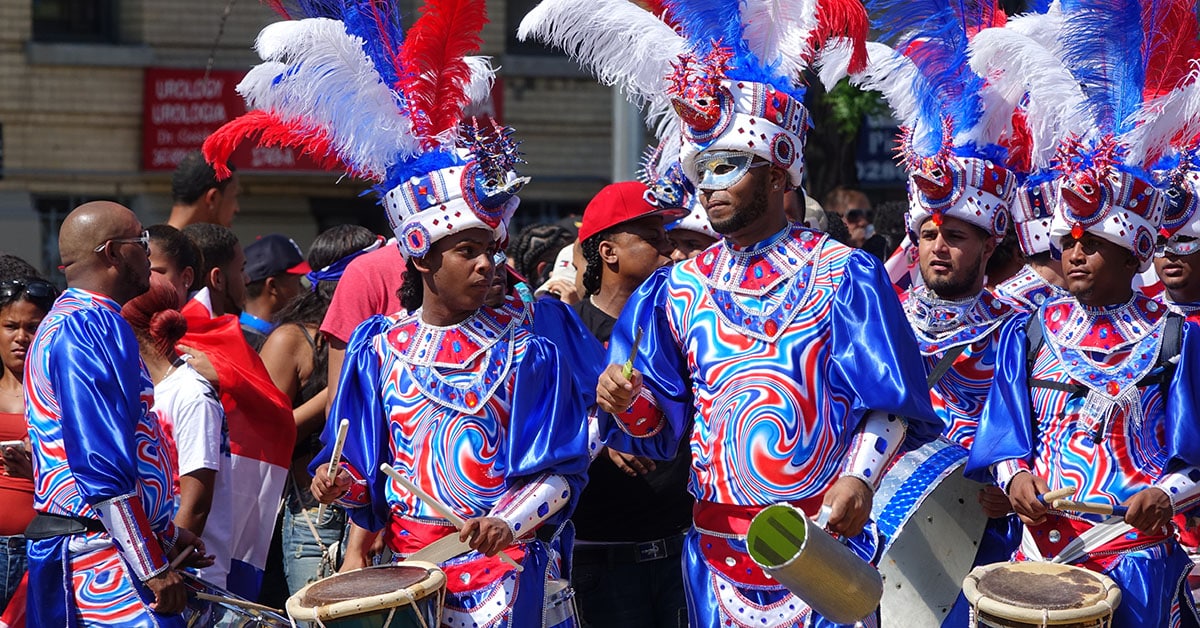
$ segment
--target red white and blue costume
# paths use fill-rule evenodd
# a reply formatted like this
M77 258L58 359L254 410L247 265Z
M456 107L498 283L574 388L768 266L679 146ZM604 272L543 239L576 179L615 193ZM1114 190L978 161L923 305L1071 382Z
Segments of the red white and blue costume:
M163 438L157 421L149 411L153 401L153 386L140 359L138 344L117 303L101 294L68 288L45 317L30 348L26 371L26 401L35 477L35 508L39 513L98 522L104 530L31 541L29 551L30 604L27 622L32 626L183 626L182 617L157 615L147 607L155 598L142 582L168 569L167 553L175 542L171 462L160 444Z
M357 524L372 530L388 529L386 538L394 551L405 556L456 530L435 511L376 470L386 462L465 519L493 515L507 520L519 542L505 551L526 568L520 575L499 560L472 552L444 564L449 591L443 616L447 625L540 626L546 578L558 577L558 561L549 544L535 536L539 525L556 526L565 520L584 483L588 463L585 409L553 344L524 328L522 305L511 300L498 309L483 308L461 324L446 329L422 323L419 311L397 318L374 317L360 326L352 337L333 410L336 416L353 417L342 463L359 482L341 501Z
M782 501L794 503L814 517L825 492L839 477L855 473L874 486L882 467L901 446L915 446L932 439L941 429L931 412L920 375L922 369L897 300L878 262L867 254L839 245L820 233L792 226L748 250L740 250L724 240L696 258L656 272L631 298L613 330L609 361L624 361L639 327L645 331L635 364L647 384L630 411L617 416L605 430L609 447L661 459L671 458L681 438L690 434L693 463L689 489L698 500L694 527L685 544L685 567L691 625L783 626L828 624L794 595L764 574L746 553L744 535L753 516L765 506ZM849 543L866 560L873 558L877 544L872 525ZM901 421L880 420L878 412L907 417L907 434Z

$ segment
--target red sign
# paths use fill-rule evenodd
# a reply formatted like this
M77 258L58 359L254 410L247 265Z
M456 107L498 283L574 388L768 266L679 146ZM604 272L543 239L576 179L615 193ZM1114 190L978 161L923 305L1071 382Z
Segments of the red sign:
M200 149L205 139L224 123L246 112L244 101L235 88L246 72L213 70L206 77L204 70L161 68L148 68L145 72L144 86L143 143L143 171L172 171L187 153ZM256 171L323 171L314 161L289 148L261 147L248 140L232 155L231 161L239 170Z
M246 112L244 101L235 88L246 72L213 70L206 77L204 70L164 68L147 68L144 81L143 171L172 171L187 153L201 148L205 139L222 125ZM230 161L241 171L323 171L320 166L294 149L256 146L253 141L245 141L233 154ZM503 116L503 82L496 79L491 92L491 102L481 105L474 113L481 116L489 116L499 121Z

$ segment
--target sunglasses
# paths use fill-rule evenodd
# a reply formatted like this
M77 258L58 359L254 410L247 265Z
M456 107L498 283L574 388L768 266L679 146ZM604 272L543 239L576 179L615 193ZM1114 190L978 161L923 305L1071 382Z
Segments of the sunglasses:
M1200 251L1200 239L1191 238L1184 240L1175 238L1165 239L1160 237L1155 248L1155 256L1161 258L1169 254L1176 256L1186 256Z
M844 214L844 221L848 223L856 223L862 221L871 221L873 216L871 210L859 209L848 209Z
M697 187L708 190L724 190L737 184L752 168L769 165L766 161L754 162L755 155L736 151L711 151L699 155L695 162L698 178Z
M42 280L25 280L17 279L0 282L0 301L9 301L24 294L36 300L55 300L59 294L57 287L50 283Z
M140 244L144 251L149 254L150 250L149 246L150 236L148 231L143 230L138 238L117 238L106 240L94 249L95 254L103 252L109 243L135 243Z

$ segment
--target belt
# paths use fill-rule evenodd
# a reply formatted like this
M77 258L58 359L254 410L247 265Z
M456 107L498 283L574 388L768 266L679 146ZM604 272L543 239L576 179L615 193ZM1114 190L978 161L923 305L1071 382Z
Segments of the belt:
M682 533L670 537L642 542L624 542L575 544L573 558L578 562L641 563L681 556L685 537Z
M63 536L68 536L93 532L104 532L105 528L100 520L83 517L63 516L46 513L38 512L27 527L24 535L27 540L40 540Z

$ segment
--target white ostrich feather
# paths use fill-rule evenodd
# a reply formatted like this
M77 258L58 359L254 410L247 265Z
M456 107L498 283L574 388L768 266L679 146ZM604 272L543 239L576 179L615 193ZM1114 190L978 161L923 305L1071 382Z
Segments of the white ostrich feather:
M1189 141L1200 133L1200 64L1193 60L1193 69L1181 86L1164 95L1143 104L1131 117L1129 122L1137 124L1134 128L1124 134L1120 140L1128 149L1126 157L1129 162L1149 166L1169 150L1174 139L1179 138Z
M841 79L847 76L848 67L852 53L852 42L845 38L836 38L831 40L822 48L814 62L814 66L818 69L818 75L819 79L827 91L832 90ZM867 43L868 49L872 46L872 43Z
M1005 29L1028 37L1057 55L1059 48L1059 34L1064 23L1064 18L1060 4L1057 0L1051 4L1046 13L1025 13L1009 19L1004 27Z
M744 37L748 46L766 65L776 67L781 74L794 80L799 79L812 59L813 51L808 44L809 35L817 26L817 0L743 0L744 5L741 11Z
M496 69L491 66L491 56L464 56L463 60L471 71L471 80L465 91L470 105L481 105L487 103L491 97L491 92L495 81Z
M1081 88L1071 73L1051 51L1031 38L1006 28L990 28L980 32L973 37L969 47L970 63L973 70L986 77L989 83L1010 105L1006 111L1011 112L1023 96L1029 94L1025 112L1032 139L1032 158L1035 169L1048 167L1060 139L1070 134L1084 134L1091 125Z
M527 14L518 28L518 38L523 40L535 39L562 49L582 66L593 72L601 83L623 89L630 100L639 106L655 101L664 101L666 78L672 69L670 63L689 50L687 42L668 25L652 14L627 0L545 0Z
M238 88L249 108L269 111L289 120L301 120L328 133L341 159L366 176L382 179L389 163L421 152L419 139L414 136L411 123L396 93L385 85L363 48L363 40L347 33L341 22L323 17L273 23L260 33L255 47L266 62L251 69Z

